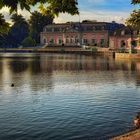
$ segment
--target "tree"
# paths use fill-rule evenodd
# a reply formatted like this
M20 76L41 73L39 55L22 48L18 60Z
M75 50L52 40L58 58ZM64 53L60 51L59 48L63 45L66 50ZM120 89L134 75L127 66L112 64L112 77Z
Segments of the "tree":
M129 18L126 20L126 24L130 26L135 27L139 29L140 29L140 9L136 10L134 10L131 14ZM132 4L140 4L140 0L132 0Z
M78 14L78 10L77 6L78 4L77 0L0 0L0 9L5 6L10 8L10 13L15 12L13 11L17 11L18 7L19 6L22 10L25 9L29 11L30 11L31 7L32 6L33 6L39 3L40 5L40 10L44 13L51 13L55 15L58 15L60 13L65 13L65 12L69 13L73 15Z
M8 33L9 28L9 24L5 21L4 17L0 12L0 36L5 34Z
M25 19L20 15L14 14L13 14L11 18L13 23L14 23L11 28L9 32L9 42L12 46L16 47L22 44L20 43L28 36L29 32L29 26Z
M133 27L140 29L140 8L139 10L135 10L131 13L130 17L126 20L126 24Z
M132 0L132 4L140 4L140 0Z
M136 10L135 10L131 13L130 17L126 20L126 23L128 26L137 28L139 31L139 44L140 42L140 9ZM140 0L132 0L132 4L140 4Z
M3 15L1 13L0 16L0 47L5 45L7 42L7 35L10 27L9 26L9 25L5 20Z
M40 32L42 32L45 25L52 24L54 16L53 18L53 16L49 14L47 15L43 15L40 13L36 11L34 12L33 12L31 16L29 21L30 27L30 34L35 41L36 39L36 43L40 43Z

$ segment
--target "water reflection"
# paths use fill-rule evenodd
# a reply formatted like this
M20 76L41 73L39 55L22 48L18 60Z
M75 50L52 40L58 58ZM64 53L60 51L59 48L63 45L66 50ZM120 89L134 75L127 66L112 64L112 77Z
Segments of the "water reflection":
M127 61L121 60L117 61L110 57L96 57L80 55L74 55L42 54L38 54L39 57L32 57L24 59L12 58L8 58L0 59L0 114L0 123L3 129L0 130L0 139L6 138L8 139L14 136L18 139L23 138L23 139L34 138L39 139L43 138L57 140L64 139L66 140L78 138L83 139L89 138L90 139L106 139L112 136L131 129L132 127L132 120L134 116L139 108L139 104L140 96L139 92L140 88L140 61ZM15 83L15 87L10 87L11 83ZM24 137L22 132L27 133Z
M109 72L111 71L109 80L115 80L115 79L124 77L126 79L128 78L132 80L132 79L136 81L136 86L140 86L140 62L138 61L116 61L112 58L104 57L80 56L82 55L58 55L55 54L51 55L40 55L40 57L27 59L19 59L15 58L7 59L1 59L0 64L0 80L1 86L4 86L5 81L6 82L11 83L16 80L14 75L16 75L19 81L25 81L31 85L32 85L38 89L35 90L37 90L41 89L38 87L44 88L45 86L45 82L47 81L49 85L53 85L52 82L53 73L60 73L62 74L67 73L68 75L72 73L72 71L77 73L77 74L82 72L83 70L85 76L88 76L88 72L93 73L95 77L100 71ZM35 77L32 75L36 76L41 74L42 75L42 79L35 81L37 80L32 80L32 83L30 80ZM96 82L99 82L103 83L104 81L97 80ZM99 73L103 76L105 76L104 73ZM42 83L37 83L42 80ZM126 73L126 71L128 72L130 73ZM43 84L44 86L42 87ZM44 80L44 84L43 83Z

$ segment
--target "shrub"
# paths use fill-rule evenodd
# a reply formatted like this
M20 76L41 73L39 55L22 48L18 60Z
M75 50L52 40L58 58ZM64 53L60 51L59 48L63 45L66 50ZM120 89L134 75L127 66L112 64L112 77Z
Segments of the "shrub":
M36 43L34 39L33 40L31 36L26 37L22 42L22 45L25 47L31 47L35 46Z

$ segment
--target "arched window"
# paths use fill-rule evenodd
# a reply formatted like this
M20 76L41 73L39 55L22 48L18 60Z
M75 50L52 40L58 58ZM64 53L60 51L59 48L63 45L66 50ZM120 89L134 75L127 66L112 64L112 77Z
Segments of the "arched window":
M126 44L124 40L121 40L121 45L120 43L122 49L123 48L124 48Z

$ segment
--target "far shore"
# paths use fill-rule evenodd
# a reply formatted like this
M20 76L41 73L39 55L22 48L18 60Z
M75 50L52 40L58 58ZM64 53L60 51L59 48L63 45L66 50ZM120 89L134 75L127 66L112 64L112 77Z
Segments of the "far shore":
M75 54L81 54L88 55L92 55L96 54L101 55L105 54L112 55L112 52L108 51L110 49L106 48L101 48L97 50L96 48L92 49L93 48L89 49L85 49L77 47L50 47L42 48L38 48L34 47L36 48L1 48L0 51L2 53L61 53L68 54L66 53Z

